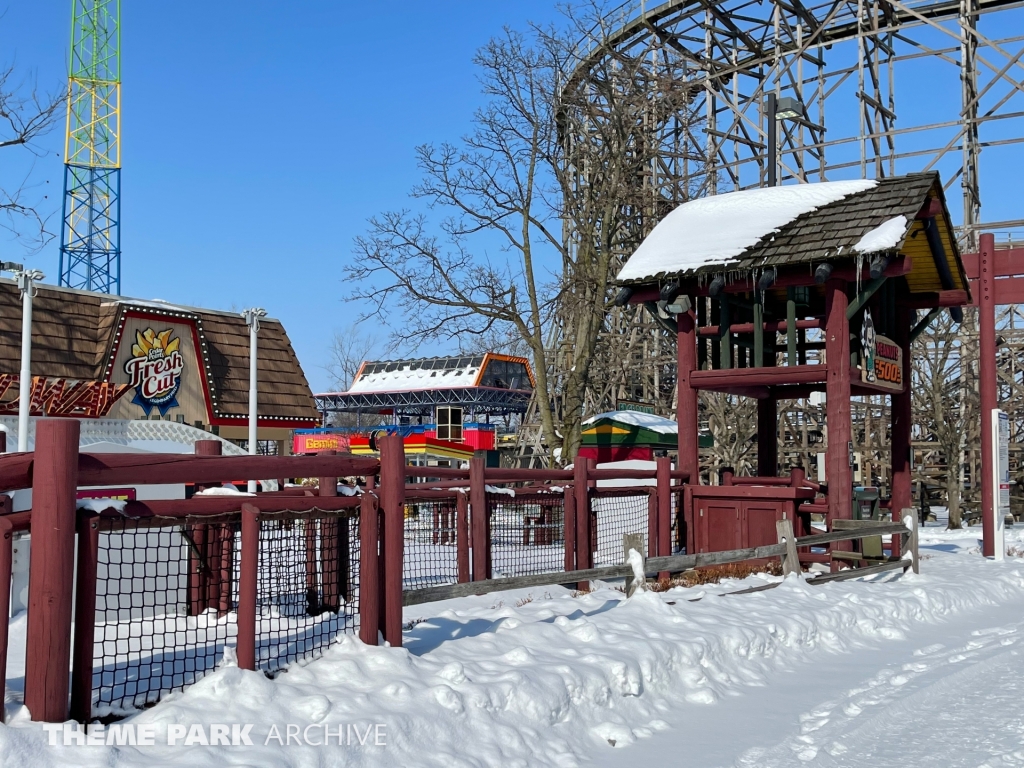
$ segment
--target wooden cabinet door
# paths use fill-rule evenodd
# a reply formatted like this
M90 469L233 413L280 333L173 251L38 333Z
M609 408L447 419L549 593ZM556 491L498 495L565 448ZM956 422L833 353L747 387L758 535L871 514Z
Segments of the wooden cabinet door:
M750 500L742 502L741 526L743 533L743 540L742 547L755 547L776 544L778 540L776 521L783 519L784 515L785 502L781 501L761 500Z
M741 547L741 506L738 500L696 499L697 552L712 552L736 549Z

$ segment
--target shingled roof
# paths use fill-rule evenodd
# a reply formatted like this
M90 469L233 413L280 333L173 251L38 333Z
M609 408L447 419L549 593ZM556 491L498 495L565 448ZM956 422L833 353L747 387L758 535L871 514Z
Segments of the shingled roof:
M245 417L248 411L249 337L244 319L238 314L43 285L39 285L33 304L32 376L87 381L106 381L126 313L136 312L194 321L206 358L204 362L215 418L229 419ZM258 375L260 416L283 421L317 422L320 418L309 386L285 329L277 319L265 318L260 321ZM20 292L13 281L0 278L0 375L19 373L22 311Z
M923 231L924 222L916 216L932 199L941 204L935 218L956 288L967 289L967 283L941 186L937 173L921 173L883 179L873 182L851 182L849 187L837 187L834 200L800 214L780 226L764 231L752 245L736 248L736 253L728 258L717 257L712 249L704 260L692 253L683 256L687 234L678 228L669 233L681 243L679 259L673 264L670 253L656 261L648 260L649 268L628 261L620 274L619 284L634 285L658 283L672 278L729 273L749 273L771 266L822 263L854 258L859 254L856 248L865 236L884 226L893 234L895 224L901 224L903 231L889 241L883 251L914 256L913 271L907 280L912 292L937 291L943 288ZM726 220L718 223L721 238L737 241ZM752 191L768 198L777 190L792 190L793 186ZM749 193L738 192L694 202L712 201ZM717 234L713 230L699 235L705 241ZM640 246L634 256L642 260L644 245ZM873 251L861 249L861 255L870 255ZM742 226L743 221L733 221L733 227ZM668 216L657 227L669 224ZM820 185L799 185L805 189ZM677 211L683 209L692 203L684 203ZM658 227L647 240L655 238ZM664 248L665 232L660 237Z

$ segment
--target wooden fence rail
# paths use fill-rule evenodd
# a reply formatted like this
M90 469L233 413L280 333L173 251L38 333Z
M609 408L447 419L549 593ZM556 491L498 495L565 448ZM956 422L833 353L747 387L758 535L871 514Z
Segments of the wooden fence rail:
M648 577L666 573L676 573L697 568L778 557L784 558L784 566L792 568L793 547L818 546L828 543L856 540L887 534L898 534L912 541L913 560L899 560L820 576L807 580L811 585L859 577L912 566L917 570L916 530L899 523L881 523L856 530L842 531L813 535L759 547L716 552L649 557L644 560L644 571ZM516 589L567 584L628 577L632 572L631 566L620 564L611 566L486 580L403 591L403 604L407 606L442 600ZM774 583L733 594L773 588L778 583Z

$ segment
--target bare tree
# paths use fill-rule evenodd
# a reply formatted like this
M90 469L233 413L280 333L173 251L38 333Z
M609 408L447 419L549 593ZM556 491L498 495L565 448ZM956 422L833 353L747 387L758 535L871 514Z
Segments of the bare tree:
M50 131L62 116L62 107L66 100L66 90L57 90L51 93L45 93L39 90L36 84L22 77L13 63L0 70L0 149L21 148L39 159L47 153L38 143L39 139ZM3 214L0 226L24 241L31 250L39 250L55 236L47 228L50 215L45 209L48 196L32 182L33 169L30 165L17 183L0 183L0 210Z
M916 341L913 348L913 397L915 440L926 445L933 443L941 458L944 471L938 476L944 486L949 517L948 528L957 529L962 525L962 492L964 481L964 453L968 446L979 439L979 405L976 387L977 344L972 343L976 312L969 309L965 312L964 323L956 326L945 312L939 315Z
M329 352L329 362L323 367L331 378L332 386L338 391L344 391L350 388L362 363L367 360L379 346L379 340L374 336L363 333L356 324L334 333Z
M508 29L481 49L475 59L488 103L475 114L471 130L460 143L418 147L417 159L424 178L411 194L444 216L433 228L424 212L385 212L371 219L368 232L355 241L356 258L346 269L347 278L357 287L351 298L370 304L369 312L393 323L395 335L405 341L456 340L462 348L478 346L469 340L516 334L529 351L537 379L537 407L545 443L568 460L578 449L593 359L606 326L611 281L620 264L662 213L644 180L661 147L649 138L649 94L659 92L659 108L687 112L688 85L681 57L672 51L635 50L626 55L605 44L612 24L595 3L578 12L567 8L563 27L532 30L528 36Z

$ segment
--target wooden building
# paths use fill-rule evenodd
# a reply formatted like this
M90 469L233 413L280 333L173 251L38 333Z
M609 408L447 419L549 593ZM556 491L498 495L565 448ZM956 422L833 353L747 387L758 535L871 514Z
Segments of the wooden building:
M213 432L231 441L247 440L249 364L249 331L242 317L238 314L38 284L33 310L31 415L87 418L173 420ZM276 443L280 450L290 443L292 429L317 426L319 416L307 381L281 322L266 317L260 323L258 353L258 440ZM19 289L11 280L0 280L0 416L18 413L22 307Z
M662 220L620 271L618 303L642 303L678 336L679 467L692 477L684 508L688 551L735 543L754 547L766 535L774 541L774 527L764 523L787 512L809 521L810 511L823 511L828 522L853 516L851 397L872 394L891 398L891 499L885 503L896 511L911 507L910 442L910 342L943 307L957 319L971 297L938 173L923 173L885 179L795 185L741 191L684 203ZM756 398L758 405L758 476L712 492L698 487L698 392L703 390ZM777 404L780 399L807 398L813 391L826 393L826 480L816 500L798 471L788 489L778 477ZM749 517L749 524L726 538L714 536L715 518L723 525ZM697 521L713 530L697 541Z

